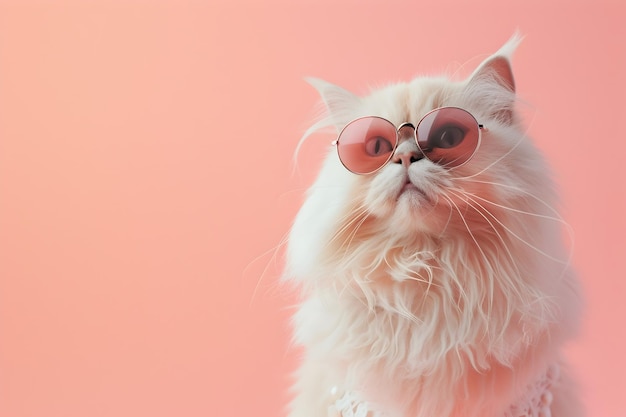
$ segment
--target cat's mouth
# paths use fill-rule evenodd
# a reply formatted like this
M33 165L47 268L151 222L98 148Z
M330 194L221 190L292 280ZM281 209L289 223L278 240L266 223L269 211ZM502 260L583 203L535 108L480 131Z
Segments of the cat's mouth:
M417 197L421 200L424 200L430 202L431 200L429 196L421 189L413 183L407 178L399 193L397 197L398 199L403 196L413 197L413 198Z

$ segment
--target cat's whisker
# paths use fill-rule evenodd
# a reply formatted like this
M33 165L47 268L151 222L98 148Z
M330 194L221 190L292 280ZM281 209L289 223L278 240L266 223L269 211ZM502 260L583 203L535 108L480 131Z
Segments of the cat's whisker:
M497 223L501 226L511 235L526 245L540 254L553 261L565 265L569 265L569 261L564 261L560 259L554 257L537 247L533 245L529 242L521 237L507 226L488 210L480 203L470 196L466 194L466 196L493 218Z
M464 201L465 204L485 219L499 239L507 254L510 261L509 266L516 274L501 274L500 278L514 297L520 299L524 299L516 283L515 277L521 277L521 273L515 259L512 254L508 245L493 223L486 217L484 213L477 209L469 200L467 195L461 190L455 190L459 193L454 193L455 189L447 189L450 193ZM487 297L488 307L485 312L479 312L485 320L489 320L492 315L495 293L495 279L489 279L486 281L488 286ZM493 265L487 260L484 265L488 269L493 271ZM506 317L510 317L512 313L507 305ZM461 285L461 296L467 297L464 291ZM484 256L485 254L482 247L478 246ZM504 331L498 336L503 337ZM488 273L486 276L491 277L492 275ZM457 310L461 307L457 304ZM475 238L471 231L472 238ZM494 213L489 213L492 217ZM505 264L500 264L501 268Z
M459 206L454 201L454 200L445 194L441 194L459 214L460 218L464 224L466 229L468 232L471 238L476 245L479 251L487 262L486 255L482 248L476 239L463 214Z
M348 213L338 220L338 224L343 224L333 235L327 243L326 246L330 245L355 223L359 221L362 216L366 215L367 211L367 208L365 204L361 203L359 206L355 207L348 211Z
M351 242L356 234L363 223L368 217L367 210L366 208L362 208L355 212L352 212L350 221L346 223L338 230L334 234L332 238L328 242L327 246L334 242L336 240L352 227L353 227L339 247L342 248L348 248Z
M338 299L342 299L344 292L347 291L352 282L353 279L346 281L341 289L339 291L336 285L337 283L337 281L333 281L333 286L337 295Z
M345 235L345 232L352 228L344 239L335 251L338 249L342 250L343 256L340 262L344 262L351 253L345 249L349 248L359 229L369 216L366 205L362 203L362 204L348 211L348 213L340 219L339 224L343 224L339 229L335 231L324 247L328 248L341 237Z
M281 239L277 245L267 250L258 256L248 263L242 272L242 276L246 275L248 270L252 267L252 265L264 257L271 253L272 255L265 265L261 274L258 278L249 301L249 306L252 305L258 293L259 289L269 270L271 264L276 264L278 256L279 251L288 243L288 237L289 233L287 231ZM275 284L276 286L279 284Z
M368 219L369 215L365 212L362 217L351 232L349 234L342 244L341 247L346 249L345 253L346 255L348 254L348 250L347 250L351 245L358 232L360 228L367 219Z
M469 181L513 190L526 196L529 197L538 202L555 215L553 216L544 215L542 214L529 212L511 207L504 206L474 194L472 196L497 207L517 213L553 221L560 223L565 229L569 238L569 243L568 258L563 264L567 266L570 265L573 257L575 238L575 234L571 225L561 217L558 211L544 200L534 194L515 186L489 181L471 179ZM562 271L565 273L566 268Z
M507 242L498 230L495 225L491 222L487 216L488 215L497 221L496 216L484 207L479 205L482 211L477 208L473 203L475 203L469 193L466 192L460 189L450 189L447 190L459 197L464 199L466 204L482 217L489 225L500 241L510 261L509 266L513 268L516 274L506 280L510 287L516 294L516 296L521 297L514 282L514 278L520 278L522 274Z
M554 221L560 223L566 227L572 227L560 217L555 217L523 210L503 205L477 195L474 193L468 193L467 191L463 191L464 193L472 196L472 197L499 208L509 211L530 216Z
M294 194L296 194L299 196L309 188L306 187L297 187L299 188L294 188L283 192L278 195L277 197L279 200L286 196Z
M468 179L473 178L479 176L490 169L495 165L499 163L513 153L524 141L527 137L527 134L534 121L534 115L531 121L527 125L524 131L519 133L519 138L515 142L512 147L499 157L493 161L483 169L470 175L459 177L462 179Z
M468 231L469 235L476 246L484 261L486 266L490 266L491 264L486 254L483 249L474 235L465 218L458 205L450 197L445 194L441 195L455 208L464 224L467 231ZM490 316L493 309L493 305L494 291L493 284L492 280L489 280L489 292L488 303L487 316ZM460 290L462 294L465 294L462 283L456 278L456 274L450 275L455 278L455 282L457 286Z
M444 236L450 224L454 210L450 205L449 209L450 208L448 219L446 221L438 237L441 238Z
M516 150L518 146L522 144L526 137L526 133L523 133L510 149L509 149L503 154L494 160L488 165L482 169L470 175L463 176L458 178L467 179L474 178L481 175L487 171L507 157ZM450 169L455 169L454 167Z
M466 204L482 217L489 225L500 241L507 250L508 248L506 242L502 236L494 225L484 213L476 208L472 203L470 194L461 189L451 188L446 191L463 200L465 204ZM490 216L494 217L493 213L491 213L483 207L483 211L484 210L489 213ZM514 257L510 256L510 259L514 261Z
M489 185L496 187L508 189L524 195L531 198L540 203L551 212L555 215L555 219L557 219L570 229L571 226L562 219L558 211L550 204L541 198L530 192L526 190L519 187L508 184L500 183L492 181L479 180L472 178L466 177L456 178L462 180L466 180L471 182ZM525 213L528 214L533 214L531 213ZM512 210L514 209L508 208Z

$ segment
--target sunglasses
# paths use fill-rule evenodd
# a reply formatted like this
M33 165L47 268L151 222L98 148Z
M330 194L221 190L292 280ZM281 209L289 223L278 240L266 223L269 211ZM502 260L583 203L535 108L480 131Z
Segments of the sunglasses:
M373 173L385 166L391 159L399 143L399 132L407 128L411 129L418 147L422 155L431 161L446 167L457 167L464 164L474 155L481 141L481 131L484 127L467 111L456 107L442 107L433 110L426 114L415 127L410 123L404 123L398 128L391 122L383 118L375 116L370 116L358 118L350 122L343 128L338 137L333 143L337 148L338 155L345 168L354 173L362 175Z

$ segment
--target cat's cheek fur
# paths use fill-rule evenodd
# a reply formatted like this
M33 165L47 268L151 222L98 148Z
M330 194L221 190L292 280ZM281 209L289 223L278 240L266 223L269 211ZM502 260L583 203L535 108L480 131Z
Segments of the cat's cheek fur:
M287 255L287 269L285 273L285 278L296 279L305 287L317 281L319 276L324 274L325 259L331 243L338 229L342 227L341 223L346 220L345 216L355 204L355 193L345 191L357 188L358 182L362 179L346 171L339 161L335 150L331 149L318 177L313 185L308 191L307 197L296 217L290 234Z
M394 215L396 207L396 199L402 189L404 180L401 171L390 175L378 175L368 183L364 203L367 210L373 215L383 219L389 218Z

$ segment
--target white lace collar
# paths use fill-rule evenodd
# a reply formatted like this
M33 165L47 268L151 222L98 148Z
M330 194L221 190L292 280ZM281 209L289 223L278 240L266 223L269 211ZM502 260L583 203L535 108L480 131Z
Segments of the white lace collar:
M524 393L501 417L551 417L551 404L553 398L551 388L558 379L560 370L557 363L551 365L547 368L545 373L532 384L529 384L527 389ZM372 406L365 401L360 400L359 395L353 391L345 391L341 397L338 387L331 388L331 394L335 401L329 408L328 417L387 417L385 412L374 410Z

